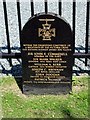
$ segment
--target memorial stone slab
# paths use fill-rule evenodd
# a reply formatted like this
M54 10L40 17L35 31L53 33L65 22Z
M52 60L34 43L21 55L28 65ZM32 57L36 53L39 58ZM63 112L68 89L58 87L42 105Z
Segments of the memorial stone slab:
M73 39L73 33L69 24L68 23L68 22L58 15L51 13L46 14L44 13L39 13L41 14L37 14L30 18L26 24L25 24L21 33L21 44L22 62L22 72L23 84L29 84L34 83L32 84L37 84L44 83L42 84L56 83L60 84L69 83L71 88L72 84L72 75L73 57L74 44Z

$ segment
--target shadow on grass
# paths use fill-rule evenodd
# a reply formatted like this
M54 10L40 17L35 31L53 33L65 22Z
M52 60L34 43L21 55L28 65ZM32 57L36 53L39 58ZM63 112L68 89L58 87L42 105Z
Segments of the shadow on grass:
M64 118L71 119L73 120L74 118L71 114L71 110L70 112L69 108L66 107L68 106L64 107L66 106L62 107L61 112L62 110L62 114L66 117Z

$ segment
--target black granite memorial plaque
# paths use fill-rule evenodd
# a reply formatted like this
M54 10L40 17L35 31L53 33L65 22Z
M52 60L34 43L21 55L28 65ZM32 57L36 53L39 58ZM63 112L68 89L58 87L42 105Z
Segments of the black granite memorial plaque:
M71 86L72 80L72 75L73 57L74 43L73 41L72 32L69 24L64 19L57 15L52 13L44 14L46 13L40 13L42 14L38 14L30 18L23 28L21 35L21 41L22 59L22 72L23 83L65 83L70 83Z

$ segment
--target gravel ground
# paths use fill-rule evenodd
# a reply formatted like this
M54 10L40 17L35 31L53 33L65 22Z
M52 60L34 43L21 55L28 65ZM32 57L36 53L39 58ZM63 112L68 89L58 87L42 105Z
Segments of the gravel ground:
M75 44L76 50L74 51L79 52L84 52L85 48L85 40L86 28L85 30L86 24L86 2L77 2L76 5L76 37L75 35L76 40ZM14 0L12 1L14 2L7 2L7 8L8 20L10 36L10 40L11 52L20 52L20 45L19 34L18 27L16 3L15 4ZM10 67L9 63L7 59L0 59L1 64L0 66L0 70L3 72L0 75L9 75L7 74L14 75L21 75L22 71L21 73L22 68L21 66L22 62L21 59L15 60L17 59L12 59L13 67ZM0 0L0 51L6 53L7 51L7 45L5 29L4 19L3 8L2 2ZM27 0L26 2L22 2L20 3L21 9L21 14L22 28L30 17L31 15L30 3ZM71 26L72 29L72 2L63 2L62 5L62 17L64 17L68 22ZM85 59L75 59L75 64L73 68L75 70L80 70L78 71L86 70L90 70L90 60L88 61L88 65L89 66L85 67ZM53 12L58 14L58 0L54 0L54 1L49 0L48 5L48 11L50 12L54 11ZM43 1L39 1L39 2L34 1L34 8L35 14L37 13L44 12L44 3ZM89 40L90 42L90 39Z

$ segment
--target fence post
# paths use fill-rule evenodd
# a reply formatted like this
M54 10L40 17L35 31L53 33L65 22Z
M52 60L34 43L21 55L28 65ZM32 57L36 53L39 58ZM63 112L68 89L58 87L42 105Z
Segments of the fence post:
M18 20L19 32L20 44L21 45L21 19L20 8L20 4L19 0L17 0L17 12ZM20 46L20 47L21 47L22 46Z
M89 13L90 15L89 10L89 6L90 2L88 0L87 5L87 9L86 13L87 11L86 16L86 37L85 50L86 55L88 52L88 41L89 35L88 37L89 33ZM87 58L85 58L85 66L87 66Z
M75 22L76 24L75 20L76 22L75 16L76 18L76 2L77 1L73 0L73 17L72 22L73 26L72 24L73 28L73 47L74 45L73 53L75 53L75 24L76 26ZM74 59L73 66L75 62L75 58L73 58Z
M9 32L8 23L7 10L6 6L6 2L7 1L3 0L3 5L4 13L5 23L6 31L7 41L8 53L10 54L11 53L10 42ZM12 66L12 62L10 57L9 59L9 63L11 67Z
M59 0L59 14L61 17L61 9L62 5L61 0Z
M47 15L48 9L47 0L44 1L45 5L45 12Z
M31 0L31 16L35 15L34 14L34 5L33 0Z

